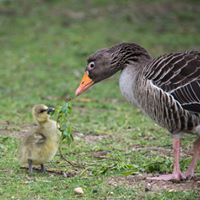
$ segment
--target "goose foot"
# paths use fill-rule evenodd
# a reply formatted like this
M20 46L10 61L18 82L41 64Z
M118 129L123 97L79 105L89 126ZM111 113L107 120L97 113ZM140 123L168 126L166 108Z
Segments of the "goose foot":
M177 181L184 180L185 178L185 176L181 173L179 164L180 154L180 138L175 136L173 139L173 146L174 162L174 166L173 173L171 174L161 175L157 177L152 177L146 178L149 180L154 180L173 181Z
M185 175L186 179L190 180L191 179L195 176L194 175L193 173L191 174L185 173Z
M183 175L180 171L179 173L175 173L171 174L161 175L157 177L149 177L146 179L151 180L166 181L178 181L178 182L182 180L186 179L185 175Z

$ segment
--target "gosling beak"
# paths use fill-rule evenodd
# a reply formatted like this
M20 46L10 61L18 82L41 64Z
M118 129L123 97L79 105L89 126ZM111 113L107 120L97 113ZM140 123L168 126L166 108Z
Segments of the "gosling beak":
M48 107L47 111L47 115L48 114L52 113L56 110L52 107Z
M85 71L84 75L79 86L76 91L75 94L77 96L84 92L85 91L94 84L94 81L89 77L88 72L89 71Z

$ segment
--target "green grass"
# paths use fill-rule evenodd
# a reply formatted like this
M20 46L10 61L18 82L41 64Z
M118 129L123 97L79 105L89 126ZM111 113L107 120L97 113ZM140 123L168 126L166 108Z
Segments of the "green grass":
M0 118L0 126L6 121L16 130L20 130L22 125L32 123L31 109L34 104L43 103L52 105L63 104L66 96L73 97L84 71L87 56L98 49L124 41L136 42L146 48L154 56L173 51L183 50L200 47L200 40L199 33L200 29L199 10L200 5L198 1L173 1L159 0L151 1L147 0L143 1L113 1L97 0L93 1L63 0L12 1L5 0L0 2L0 97L1 101L0 106L1 113ZM30 177L25 170L19 168L16 151L18 143L16 139L4 136L0 136L0 191L1 199L76 199L80 198L73 193L74 188L80 186L84 189L85 193L81 199L186 199L199 199L198 189L191 189L184 191L175 191L165 190L144 192L144 187L139 188L135 185L119 185L115 186L108 184L109 178L133 174L158 173L171 172L172 158L169 154L162 154L157 151L150 151L147 147L161 147L168 150L171 148L171 137L167 132L157 126L137 109L128 104L121 95L118 86L118 76L96 85L92 89L76 99L72 102L73 110L71 117L71 123L76 134L75 141L69 146L64 143L62 147L63 153L69 161L83 165L85 167L76 169L69 165L58 156L47 166L57 171L76 172L76 176L69 178L57 175L35 173ZM194 138L186 137L183 142L183 146L186 151L191 148L191 143ZM181 162L181 167L185 170L190 160L189 156L184 156ZM85 138L94 136L103 135L104 139L88 142ZM102 159L95 157L94 152L103 151L107 152L106 156ZM134 151L133 148L138 146L142 149ZM200 164L196 170L200 173Z

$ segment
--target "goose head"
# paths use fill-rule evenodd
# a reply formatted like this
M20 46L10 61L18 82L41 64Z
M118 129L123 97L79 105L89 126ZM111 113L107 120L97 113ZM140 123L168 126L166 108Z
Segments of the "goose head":
M140 60L150 58L150 57L146 50L134 43L120 43L110 48L106 48L99 50L93 54L89 56L88 61L87 59L87 64L84 75L80 83L80 84L75 93L77 97L78 96L85 91L93 85L105 79L110 77L116 73L117 71L122 70L128 65L131 64L134 66L135 64L140 62Z
M45 122L49 120L49 117L50 113L54 111L54 108L50 107L45 106L47 105L41 104L37 104L39 105L35 105L32 109L32 114L36 121L40 123L41 123Z

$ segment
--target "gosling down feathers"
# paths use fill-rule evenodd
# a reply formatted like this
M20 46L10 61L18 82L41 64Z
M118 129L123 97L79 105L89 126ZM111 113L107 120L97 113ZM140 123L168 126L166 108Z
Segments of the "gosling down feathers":
M156 177L148 178L155 180L179 180L193 177L195 168L197 164L197 160L200 154L200 51L190 51L167 54L154 59L150 57L149 53L142 47L134 43L121 43L110 48L106 48L98 51L90 56L89 56L86 70L79 87L76 91L76 95L79 95L85 91L94 84L103 80L113 75L118 71L121 71L119 82L120 89L123 96L131 103L138 107L158 124L162 127L166 128L172 135L173 139L173 146L174 164L173 173ZM180 154L180 140L184 133L192 133L197 135L197 139L194 143L194 152L191 163L185 173L181 172L179 164Z
M38 105L35 105L32 110L32 114L37 123L37 127L33 131L31 134L24 138L20 147L19 153L19 157L21 165L23 166L28 164L29 169L29 173L32 173L32 165L41 165L41 171L45 172L44 163L45 163L53 159L58 149L61 134L59 130L58 129L56 121L52 120L49 118L49 114L53 111L53 108L48 107L42 104Z

